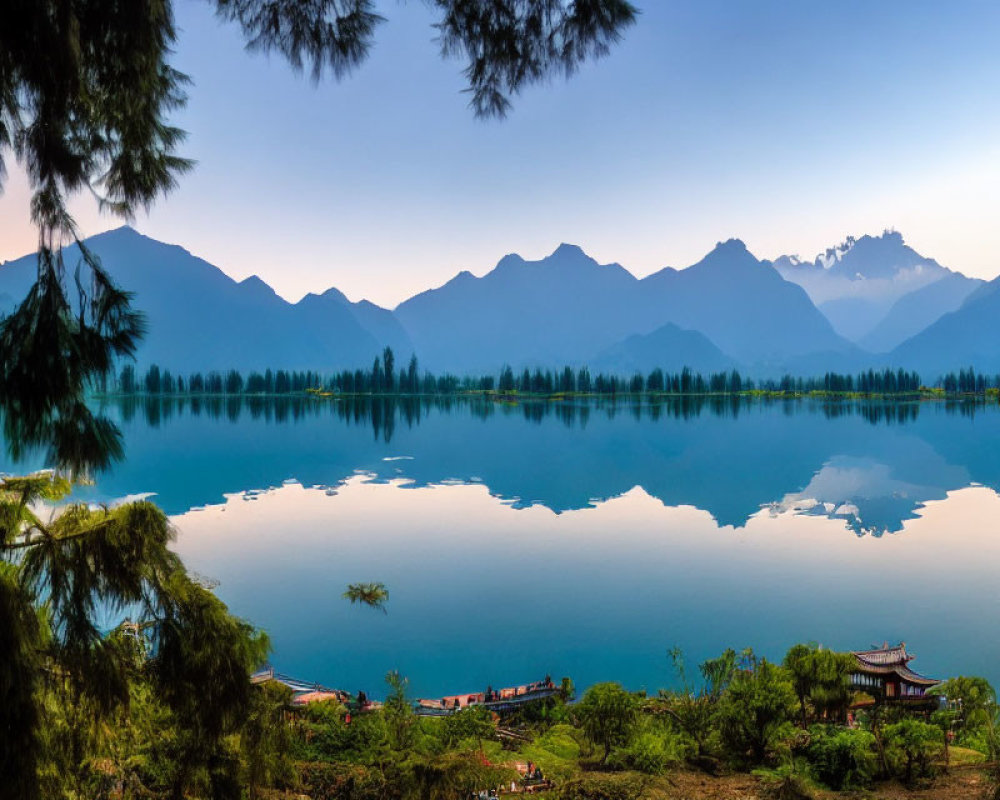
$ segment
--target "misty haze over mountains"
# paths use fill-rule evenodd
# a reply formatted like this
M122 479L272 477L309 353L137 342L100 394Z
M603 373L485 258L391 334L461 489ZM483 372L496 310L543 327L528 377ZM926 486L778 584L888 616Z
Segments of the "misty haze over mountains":
M808 263L792 256L760 261L736 238L719 244L699 262L685 269L665 268L640 280L619 264L600 264L575 245L564 244L538 262L507 254L482 278L464 270L441 287L422 292L390 311L363 300L354 304L335 288L288 303L256 275L239 282L178 246L163 244L125 227L89 238L87 243L148 318L149 332L136 357L140 369L154 363L180 374L196 370L311 369L327 373L347 368L369 368L376 354L389 345L401 365L415 352L423 367L442 373L495 373L506 363L516 368L579 366L624 374L661 367L674 372L685 366L704 372L736 368L761 378L788 372L802 376L883 367L914 369L931 382L942 372L972 365L982 372L1000 372L1000 337L993 330L1000 308L1000 278L988 282L967 278L913 251L896 232L847 240ZM34 255L0 265L0 307L9 311L35 279ZM69 281L79 259L72 246L65 251Z

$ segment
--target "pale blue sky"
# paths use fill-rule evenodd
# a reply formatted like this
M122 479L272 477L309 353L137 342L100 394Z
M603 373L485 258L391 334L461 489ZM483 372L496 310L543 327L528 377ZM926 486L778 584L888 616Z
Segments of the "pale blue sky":
M846 237L895 226L920 251L970 275L992 277L1000 273L1000 5L984 2L745 2L713 0L637 0L643 17L609 58L586 66L574 79L527 90L506 122L476 122L467 108L458 62L439 60L425 3L386 1L384 24L371 59L350 80L314 85L278 59L245 54L236 28L216 24L207 2L175 0L180 36L175 64L193 77L189 106L177 119L191 134L184 152L198 160L197 170L135 226L150 236L182 245L239 278L257 273L289 299L332 286L389 306L466 268L481 275L508 251L539 258L563 241L576 242L601 261L619 261L637 274L693 263L719 240L738 235L762 258L789 252L809 257ZM23 178L15 170L0 204L0 260L33 250ZM89 198L74 205L86 235L120 224L96 213Z

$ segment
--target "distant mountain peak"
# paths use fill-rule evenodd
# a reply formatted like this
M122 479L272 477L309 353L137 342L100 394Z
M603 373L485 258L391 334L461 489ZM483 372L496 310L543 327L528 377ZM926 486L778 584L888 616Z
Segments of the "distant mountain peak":
M801 261L784 255L772 263L784 278L801 286L840 334L856 342L867 340L888 317L893 306L902 298L950 275L957 275L968 291L974 290L976 284L917 252L907 244L899 231L887 229L878 235L848 236L840 243L819 254L813 262ZM939 305L942 314L964 290L956 285L939 298L941 304L932 299L923 302L919 318L932 317ZM889 328L903 330L908 326L894 323Z
M537 261L530 261L515 253L508 254L499 260L490 274L494 276L502 276L508 273L517 273L529 266L549 270L554 268L558 271L567 268L574 269L581 266L590 267L598 263L579 246L562 242L551 254ZM608 265L617 267L623 270L619 265Z
M903 235L895 229L885 229L880 236L863 235L859 238L852 235L847 237L840 243L818 255L812 265L825 269L832 269L849 257L863 260L868 258L886 260L921 261L926 260L907 247Z
M136 235L143 236L140 232L128 223L112 228L111 228L104 232L104 235Z
M264 299L269 300L277 298L277 295L273 288L257 275L251 275L238 283L239 288L243 290L251 296L257 299Z
M725 241L720 241L695 267L715 269L724 269L741 268L749 266L757 266L761 264L750 252L743 241L737 238L732 238Z
M340 290L335 287L330 287L320 295L323 298L334 300L338 302L346 304L350 302L346 296Z
M144 235L130 225L126 224L112 228L87 238L87 242L106 241L123 241L131 239L146 239L151 241L155 241Z
M555 258L585 258L588 260L594 260L578 245L567 243L561 243L553 252L550 257Z
M502 271L507 269L518 268L526 264L525 260L518 254L513 253L508 253L499 260L494 268L494 271ZM471 271L465 270L457 274L459 275L455 277L466 275L472 276Z

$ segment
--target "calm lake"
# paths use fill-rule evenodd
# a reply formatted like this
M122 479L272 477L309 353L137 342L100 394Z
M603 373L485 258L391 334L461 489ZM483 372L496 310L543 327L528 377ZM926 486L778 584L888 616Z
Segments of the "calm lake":
M217 400L110 404L105 408L125 433L127 460L79 494L94 501L150 494L171 514L178 531L177 547L190 569L219 583L216 591L234 612L270 632L278 671L336 687L383 696L383 674L394 668L409 677L414 695L430 697L568 674L580 688L605 679L653 691L674 682L666 650L678 645L692 665L732 645L779 659L791 643L812 640L841 650L903 640L917 657L912 667L933 677L978 673L1000 683L1000 496L1000 410L994 405L824 403L819 401L640 403L545 403ZM341 599L347 583L379 580L389 587L388 615Z

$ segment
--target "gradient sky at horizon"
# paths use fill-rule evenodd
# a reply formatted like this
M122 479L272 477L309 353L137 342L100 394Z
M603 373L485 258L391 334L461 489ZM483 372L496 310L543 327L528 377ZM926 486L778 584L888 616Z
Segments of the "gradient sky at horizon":
M1000 5L984 2L727 2L723 0L635 0L644 13L610 57L586 66L574 78L527 90L505 122L477 122L465 104L460 63L438 58L427 4L388 2L373 56L350 79L313 84L279 59L246 54L237 29L215 22L209 3L175 0L180 35L174 64L193 78L188 107L175 120L191 134L183 151L199 163L179 188L134 223L141 233L185 247L239 279L257 273L289 300L336 285L353 300L365 297L389 307L466 269L482 275L509 251L538 259L564 241L576 243L601 262L618 261L638 275L695 262L717 242L738 235L759 258L794 253L809 258L846 237L895 228L920 252L971 276L991 278L1000 273L1000 93ZM27 218L27 185L15 167L0 198L0 262L32 251L37 238ZM85 236L122 223L98 214L91 199L82 196L73 206Z

